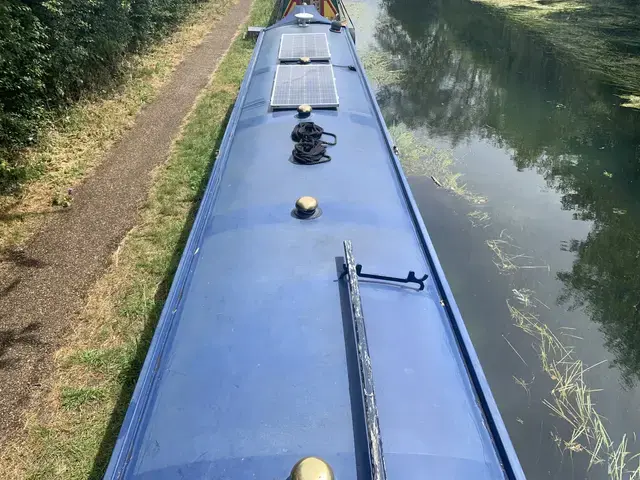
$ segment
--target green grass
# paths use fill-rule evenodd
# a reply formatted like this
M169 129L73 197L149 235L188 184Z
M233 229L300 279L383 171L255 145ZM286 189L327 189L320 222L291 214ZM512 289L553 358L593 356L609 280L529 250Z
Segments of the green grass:
M113 377L124 371L131 361L134 355L135 351L131 346L121 346L123 347L105 348L90 348L76 351L68 355L66 359L66 366L81 366L94 373L106 377Z
M57 479L97 479L102 478L156 324L207 179L230 112L253 49L253 42L239 38L232 45L209 86L204 90L189 117L167 163L156 171L150 196L141 211L139 223L127 236L114 255L112 267L94 288L75 332L56 356L55 373L47 385L49 394L42 397L30 410L24 436L7 446L0 461L0 478ZM266 24L273 10L273 0L255 0L250 19L252 25Z
M85 405L94 402L98 402L104 399L106 394L105 391L99 388L89 387L70 387L66 386L62 388L60 395L62 408L66 410L76 410Z

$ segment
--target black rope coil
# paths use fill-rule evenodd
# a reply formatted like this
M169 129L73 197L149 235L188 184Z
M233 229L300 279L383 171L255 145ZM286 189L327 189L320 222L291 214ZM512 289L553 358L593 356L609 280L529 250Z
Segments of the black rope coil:
M319 141L327 145L336 145L337 141L337 137L335 134L327 132L321 127L313 122L300 122L293 130L291 137L294 142L307 141ZM334 138L333 143L321 139L322 135L326 135Z
M295 144L292 154L295 161L302 164L315 164L327 162L331 160L330 156L326 154L326 146L322 143L318 141L308 141L304 140Z
M327 132L321 127L312 122L301 122L295 126L292 132L291 137L293 141L297 142L294 147L292 155L295 162L306 165L324 163L330 161L331 157L326 154L326 147L336 145L337 141L337 135ZM322 140L323 134L334 138L333 143Z

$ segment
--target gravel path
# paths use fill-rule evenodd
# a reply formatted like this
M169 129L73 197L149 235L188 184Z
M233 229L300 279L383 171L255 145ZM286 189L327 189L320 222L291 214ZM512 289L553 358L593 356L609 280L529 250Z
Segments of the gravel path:
M201 44L184 59L155 100L141 111L134 126L105 156L93 174L74 190L73 206L48 220L42 229L24 249L9 259L0 279L0 446L21 425L23 413L31 398L40 391L40 382L52 364L52 355L61 344L66 333L85 304L88 291L104 271L113 253L127 232L135 225L138 207L147 197L151 179L150 172L167 159L172 141L179 132L182 121L193 105L198 94L205 86L248 14L252 0L239 0L213 28Z

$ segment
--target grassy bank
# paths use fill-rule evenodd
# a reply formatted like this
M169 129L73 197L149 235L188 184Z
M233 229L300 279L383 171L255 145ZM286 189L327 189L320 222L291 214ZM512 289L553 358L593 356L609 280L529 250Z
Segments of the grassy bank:
M234 2L230 0L209 0L196 6L177 31L143 55L129 57L126 78L119 88L81 101L69 108L63 116L43 130L36 145L22 152L21 163L28 166L31 179L18 194L0 195L0 262L3 252L22 244L49 215L64 208L73 200L68 190L82 180L98 163L107 149L133 124L140 109L154 98L184 56L201 42L213 23L219 19Z
M621 89L621 105L626 107L640 108L640 25L640 4L633 4L615 1L609 2L599 2L595 0L554 0L550 1L530 0L474 0L497 9L530 31L540 35L551 44L561 54L577 62L581 67L594 72L601 76L605 81Z
M238 38L233 44L208 87L204 90L189 117L167 163L156 170L152 191L140 214L139 224L126 237L114 255L112 265L90 294L88 304L64 348L56 353L54 377L43 383L49 392L31 407L23 437L7 447L0 462L0 478L97 479L102 477L175 270L216 152L223 135L226 122L253 49L253 42ZM265 24L270 17L273 0L256 0L252 8L251 24Z

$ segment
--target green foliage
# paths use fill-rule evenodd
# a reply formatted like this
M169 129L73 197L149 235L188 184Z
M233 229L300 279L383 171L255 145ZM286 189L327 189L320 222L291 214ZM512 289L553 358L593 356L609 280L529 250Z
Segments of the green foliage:
M88 403L102 400L105 396L105 391L99 388L89 387L63 387L61 393L61 401L62 407L66 410L76 410Z
M42 117L45 86L43 80L43 66L46 62L46 37L44 29L37 17L33 15L30 8L14 0L1 0L0 5L0 188L13 185L21 178L26 177L26 168L20 165L14 151L16 146L26 145L33 137L33 124Z
M140 50L175 26L185 15L195 0L0 0L0 193L4 193L24 180L29 172L28 166L19 164L19 151L36 141L38 129L52 114L89 92L104 88L116 80L121 72L126 55Z

